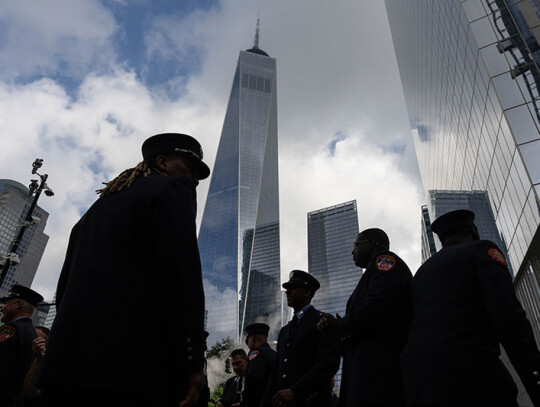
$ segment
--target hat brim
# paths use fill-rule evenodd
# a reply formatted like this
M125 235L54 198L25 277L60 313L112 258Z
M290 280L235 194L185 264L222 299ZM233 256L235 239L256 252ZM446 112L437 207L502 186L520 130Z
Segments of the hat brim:
M194 154L191 154L187 152L180 152L175 154L177 154L177 155L189 158L195 165L197 169L197 177L199 180L203 180L207 178L210 174L210 169L206 163L205 163L199 158Z
M0 299L0 303L4 303L9 300L12 299L16 299L20 297L12 296L6 296L1 298Z
M310 288L310 286L306 284L295 282L286 282L282 284L283 289L284 288L287 289L290 287L296 286L297 287L305 287Z

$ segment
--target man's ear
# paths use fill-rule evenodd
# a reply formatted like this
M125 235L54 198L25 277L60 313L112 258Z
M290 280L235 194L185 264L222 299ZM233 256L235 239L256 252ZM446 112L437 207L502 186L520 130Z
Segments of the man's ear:
M166 164L167 160L167 157L164 155L158 155L156 158L156 165L159 169L164 170L166 170L167 166Z

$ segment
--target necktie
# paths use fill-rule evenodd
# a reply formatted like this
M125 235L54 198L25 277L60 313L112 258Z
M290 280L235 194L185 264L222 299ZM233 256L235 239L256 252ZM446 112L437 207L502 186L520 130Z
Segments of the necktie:
M237 382L236 391L235 402L241 402L242 400L243 383L244 377L239 377L238 381Z

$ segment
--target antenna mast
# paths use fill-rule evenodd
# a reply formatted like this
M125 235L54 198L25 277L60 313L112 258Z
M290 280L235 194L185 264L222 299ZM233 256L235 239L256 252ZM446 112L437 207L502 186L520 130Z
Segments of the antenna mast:
M260 21L260 17L257 18L256 31L255 36L254 49L259 49L259 33Z

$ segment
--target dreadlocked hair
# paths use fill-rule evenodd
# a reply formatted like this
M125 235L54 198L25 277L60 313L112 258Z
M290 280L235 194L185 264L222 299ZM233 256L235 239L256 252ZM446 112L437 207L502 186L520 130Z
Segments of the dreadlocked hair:
M105 186L104 188L95 191L102 197L113 193L118 192L130 187L136 178L141 177L148 177L153 171L161 175L167 175L159 169L156 165L146 161L141 161L136 167L124 170L124 171L111 181L107 183L103 182Z

